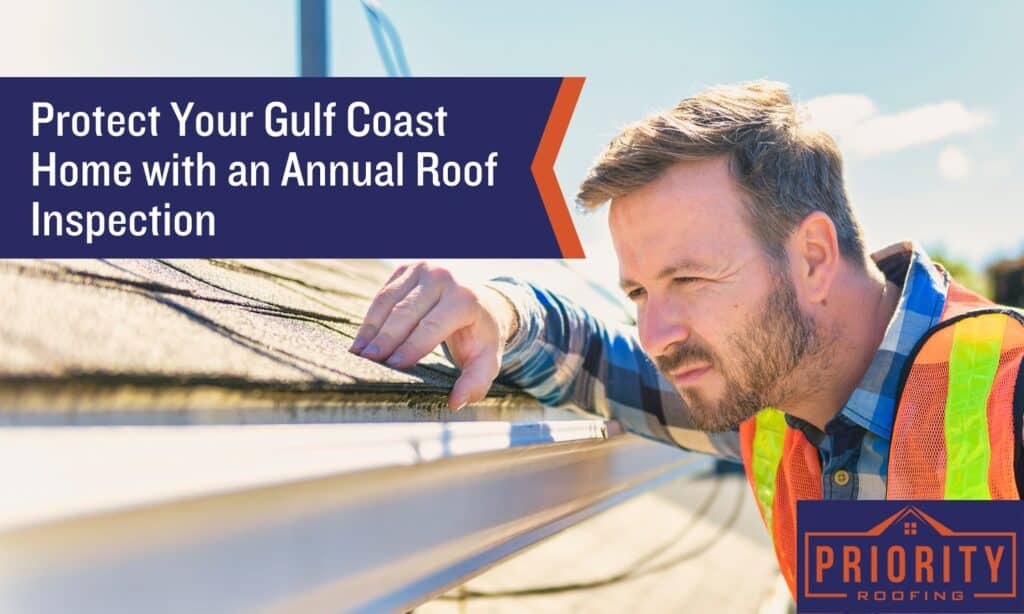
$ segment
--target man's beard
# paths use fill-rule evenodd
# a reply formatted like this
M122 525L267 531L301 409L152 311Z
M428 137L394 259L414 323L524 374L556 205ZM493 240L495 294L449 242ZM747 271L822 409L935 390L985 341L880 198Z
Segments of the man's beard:
M778 271L779 282L741 330L725 340L736 358L731 365L726 365L709 349L695 343L693 339L654 359L658 368L671 381L669 373L683 365L695 363L709 363L724 379L724 390L721 400L713 402L697 389L690 387L679 390L689 409L695 426L709 432L720 432L732 429L764 408L779 406L808 386L814 386L826 368L828 343L824 342L813 319L800 310L794 286L786 273ZM818 362L817 369L807 369L809 362Z

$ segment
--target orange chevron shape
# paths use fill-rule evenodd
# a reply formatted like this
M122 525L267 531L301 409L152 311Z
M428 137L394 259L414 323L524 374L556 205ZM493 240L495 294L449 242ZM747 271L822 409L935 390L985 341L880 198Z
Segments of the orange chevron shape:
M531 165L531 171L539 191L563 258L585 258L584 252L553 168L585 79L581 77L564 77L562 81L534 158Z

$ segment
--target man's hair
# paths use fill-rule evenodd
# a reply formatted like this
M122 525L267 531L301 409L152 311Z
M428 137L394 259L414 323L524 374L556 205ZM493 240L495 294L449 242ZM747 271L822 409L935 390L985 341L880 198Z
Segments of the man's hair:
M599 156L580 187L576 202L590 210L608 201L626 195L654 181L675 163L729 155L731 174L749 198L745 199L752 229L768 253L778 258L784 254L784 244L795 227L810 213L822 210L835 224L841 253L852 263L864 263L865 253L862 231L850 207L844 185L841 154L834 140L827 133L807 127L788 95L786 84L766 81L756 81L737 85L713 87L680 102L674 108L655 114L624 129Z

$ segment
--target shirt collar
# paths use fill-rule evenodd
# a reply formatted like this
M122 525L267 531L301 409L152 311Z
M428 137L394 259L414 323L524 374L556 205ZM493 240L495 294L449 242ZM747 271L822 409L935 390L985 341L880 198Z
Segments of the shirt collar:
M916 344L940 319L950 281L948 274L934 263L917 243L908 241L892 245L872 254L872 259L888 280L902 288L897 306L885 332L883 339L864 376L837 416L826 425L826 434L851 422L885 439L890 439L895 412L900 377L909 355ZM805 421L786 416L789 425L807 432L809 428L818 433L808 434L812 441L821 441L823 434Z

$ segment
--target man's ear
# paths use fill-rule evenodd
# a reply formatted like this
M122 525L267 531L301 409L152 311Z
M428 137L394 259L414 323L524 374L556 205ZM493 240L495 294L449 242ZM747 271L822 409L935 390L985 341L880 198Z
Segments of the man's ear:
M837 275L841 257L835 226L828 215L819 211L815 211L804 218L793 232L788 242L788 249L793 266L794 282L798 287L800 292L811 304L823 304Z

